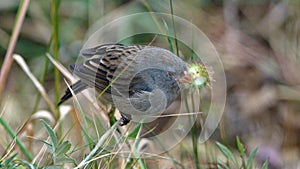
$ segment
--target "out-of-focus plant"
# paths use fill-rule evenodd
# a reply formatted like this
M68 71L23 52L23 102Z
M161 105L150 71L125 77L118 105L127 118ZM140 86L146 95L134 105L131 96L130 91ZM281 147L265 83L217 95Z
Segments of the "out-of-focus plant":
M217 163L218 161L217 167L220 168L225 168L227 169L234 168L253 169L255 161L254 158L259 148L257 147L252 150L249 155L250 156L246 156L245 149L243 145L240 141L239 137L236 138L237 147L241 160L237 160L236 158L230 150L224 145L218 142L216 142L216 144L221 151L225 156L227 160L226 162L223 161L217 158ZM265 161L262 168L268 168L268 161ZM241 161L242 161L242 163L238 162Z

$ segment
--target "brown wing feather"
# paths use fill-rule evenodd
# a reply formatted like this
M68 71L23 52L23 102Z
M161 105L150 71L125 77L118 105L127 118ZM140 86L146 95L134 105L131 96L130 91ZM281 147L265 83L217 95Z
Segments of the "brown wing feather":
M134 55L144 47L140 45L134 46L126 46L119 44L105 44L107 45L102 45L80 51L81 55L88 59L84 63L76 64L73 72L80 78L82 82L86 83L89 87L96 87L97 90L101 91L105 89L112 81L114 77L114 74L120 62L126 57L130 57ZM105 92L111 94L110 88Z

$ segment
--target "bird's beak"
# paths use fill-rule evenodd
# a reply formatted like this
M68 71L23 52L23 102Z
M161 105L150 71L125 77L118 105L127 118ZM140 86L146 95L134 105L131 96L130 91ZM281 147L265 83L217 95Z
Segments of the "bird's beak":
M192 83L193 80L192 79L190 75L186 70L184 73L184 76L179 79L179 82L184 83Z

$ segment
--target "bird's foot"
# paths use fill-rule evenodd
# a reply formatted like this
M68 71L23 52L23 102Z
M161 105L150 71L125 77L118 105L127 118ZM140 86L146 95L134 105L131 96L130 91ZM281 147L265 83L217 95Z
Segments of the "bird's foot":
M131 120L131 116L130 115L126 115L121 113L120 126L122 126L127 125L130 121Z

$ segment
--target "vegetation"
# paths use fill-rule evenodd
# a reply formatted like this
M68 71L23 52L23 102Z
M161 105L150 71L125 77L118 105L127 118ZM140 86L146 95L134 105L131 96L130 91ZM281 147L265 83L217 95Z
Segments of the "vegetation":
M0 168L151 168L223 168L227 169L236 168L250 169L255 168L295 168L299 167L299 115L299 77L298 72L300 61L298 56L299 50L299 3L295 1L255 1L251 2L237 1L216 1L204 0L182 1L164 0L160 1L150 0L133 1L129 0L73 1L63 0L35 1L25 0L17 1L5 0L0 2L0 53L1 57L0 96L1 107L0 120ZM217 129L207 142L200 144L199 135L206 119L211 97L209 93L213 88L209 85L214 79L213 74L204 66L199 68L206 76L205 82L200 84L199 97L184 90L182 102L187 106L188 112L196 112L197 116L192 116L195 123L186 137L171 149L161 154L150 154L146 156L142 152L144 147L151 149L151 140L145 137L153 133L163 131L174 117L167 113L164 117L170 118L159 125L131 124L125 127L120 127L115 119L119 112L112 105L101 102L97 104L82 95L62 106L56 106L65 89L75 79L65 66L76 62L80 50L98 23L103 24L120 17L140 12L155 12L172 14L172 22L165 21L161 25L154 16L151 21L143 21L144 24L124 25L119 34L149 27L155 27L170 36L150 34L137 35L123 39L119 42L126 44L150 44L166 48L186 60L194 63L199 62L194 51L198 46L188 47L176 38L181 31L176 29L174 17L178 16L187 19L205 33L216 47L224 66L227 85L227 100L224 115ZM121 151L118 146L127 148L127 154ZM82 97L89 102L85 105L81 104ZM199 108L195 104L199 98Z

